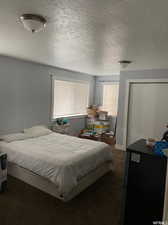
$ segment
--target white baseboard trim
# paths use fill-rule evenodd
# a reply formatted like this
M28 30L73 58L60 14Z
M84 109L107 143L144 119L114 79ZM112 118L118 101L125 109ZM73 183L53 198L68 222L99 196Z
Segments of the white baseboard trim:
M115 148L121 150L125 151L126 149L125 150L124 145L116 144L115 143Z

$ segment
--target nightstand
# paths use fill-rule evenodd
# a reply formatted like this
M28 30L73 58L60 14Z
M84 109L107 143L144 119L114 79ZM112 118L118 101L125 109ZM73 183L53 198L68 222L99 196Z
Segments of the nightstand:
M61 125L55 124L52 126L52 131L55 132L63 134L69 134L69 132L70 124L69 123Z
M115 136L111 136L104 134L102 134L101 137L101 141L107 143L105 144L114 145L116 144L116 140Z
M4 192L7 188L7 154L5 153L0 153L0 192Z
M81 135L80 133L78 137L80 138L93 140L97 141L101 141L101 136L90 135L88 136L81 133Z
M115 145L115 137L106 135L107 134L102 134L98 136L96 135L85 136L85 135L81 133L78 137L81 138L93 140L98 141L100 141L110 145Z

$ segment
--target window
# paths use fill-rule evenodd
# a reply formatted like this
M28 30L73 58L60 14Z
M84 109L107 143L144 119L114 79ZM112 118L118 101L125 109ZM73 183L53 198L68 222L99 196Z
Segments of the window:
M89 97L89 83L79 82L66 81L58 80L54 80L54 87L53 106L53 117L55 118L65 116L77 115L86 114L86 108L88 107Z
M108 114L113 116L117 116L118 102L119 86L119 84L117 83L113 83L109 84L104 84L103 87L103 101L102 110L107 111L108 111Z

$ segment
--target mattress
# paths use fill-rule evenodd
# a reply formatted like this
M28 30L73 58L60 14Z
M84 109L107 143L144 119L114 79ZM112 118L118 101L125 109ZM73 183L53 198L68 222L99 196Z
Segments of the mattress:
M56 133L53 133L48 135L16 141L9 143L4 142L0 142L0 147L2 152L6 152L8 155L8 159L9 161L18 165L33 172L34 173L46 178L55 184L58 191L59 195L66 195L77 185L80 178L86 175L91 171L97 168L104 163L112 161L112 154L110 150L108 145L104 143L70 136Z
M81 178L76 186L70 192L65 195L60 195L54 183L51 182L45 178L34 173L13 163L9 162L8 163L8 174L21 180L34 187L51 195L65 202L69 201L96 181L105 174L112 170L111 163L105 163L100 166L85 176Z

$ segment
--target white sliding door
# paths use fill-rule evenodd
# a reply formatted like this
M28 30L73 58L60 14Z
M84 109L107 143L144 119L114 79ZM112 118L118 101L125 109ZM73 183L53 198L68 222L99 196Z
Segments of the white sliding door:
M164 131L166 130L166 125L168 122L168 83L132 83L130 86L129 111L128 109L128 122L127 141L127 145L128 145L141 138L150 138L148 137L154 138L160 140Z

